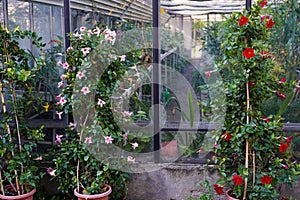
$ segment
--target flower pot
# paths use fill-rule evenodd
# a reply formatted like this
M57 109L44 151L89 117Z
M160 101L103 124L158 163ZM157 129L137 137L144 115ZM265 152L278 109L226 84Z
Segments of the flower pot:
M104 186L108 187L108 190L106 192L99 194L93 195L89 195L81 194L77 192L77 188L74 189L74 194L77 198L78 196L78 200L87 200L91 199L92 200L108 200L108 197L109 195L112 191L111 186L110 186L106 184Z
M237 199L231 196L232 190L233 189L230 189L226 191L226 198L229 200L240 200L238 199Z
M163 157L170 158L178 158L178 147L177 140L173 140L169 142L164 142L160 145L162 146L161 150L161 154Z
M29 192L25 194L12 196L8 196L0 194L0 199L3 200L33 200L33 195L35 194L36 190L37 189L34 189ZM7 189L5 190L9 191L13 191L13 188L9 185L8 185L4 187Z

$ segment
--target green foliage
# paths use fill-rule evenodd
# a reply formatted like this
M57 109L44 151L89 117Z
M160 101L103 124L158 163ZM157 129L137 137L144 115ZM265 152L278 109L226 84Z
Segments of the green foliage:
M26 114L30 109L30 105L34 96L33 92L36 73L40 69L42 61L41 57L37 58L33 57L31 53L21 48L18 41L25 38L30 39L35 47L40 49L46 45L41 42L42 38L38 37L35 32L27 31L21 31L18 27L12 32L0 24L0 35L1 39L0 44L0 61L1 67L0 75L1 79L0 86L1 111L0 148L1 165L0 166L0 190L1 194L10 194L4 189L4 185L15 185L20 191L12 191L11 195L23 194L36 187L38 182L43 174L39 172L38 167L40 164L41 157L36 153L37 141L43 140L43 127L36 129L29 128L27 125Z
M218 145L216 148L216 156L214 160L217 165L222 177L217 183L225 187L233 188L233 194L237 199L242 199L244 194L244 189L246 189L246 199L275 199L279 196L276 190L277 183L287 183L291 184L299 174L299 165L291 160L291 154L289 146L291 145L291 138L284 137L282 134L282 119L280 115L267 115L263 111L263 105L272 97L284 100L288 93L288 89L296 84L292 82L286 82L284 73L278 73L276 66L276 58L272 57L272 50L268 42L272 32L272 16L266 17L265 9L258 5L254 5L249 12L245 11L242 13L234 13L222 23L221 40L221 55L220 59L216 64L219 71L222 77L223 82L215 85L225 91L226 95L226 101L224 105L227 109L223 128L219 133ZM244 188L247 182L248 186ZM258 4L262 2L258 0Z

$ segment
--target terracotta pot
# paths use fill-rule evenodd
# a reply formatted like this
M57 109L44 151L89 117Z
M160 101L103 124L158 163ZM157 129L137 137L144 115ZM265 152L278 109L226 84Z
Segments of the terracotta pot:
M25 194L17 196L18 195L14 196L7 196L0 194L0 199L5 200L33 200L33 195L35 194L36 190L37 189L34 189L29 192ZM9 190L13 191L12 187L9 185L4 187L8 190Z
M74 195L79 198L77 199L79 200L90 200L88 199L95 200L108 200L108 197L109 195L112 191L111 186L110 186L106 184L104 186L108 187L108 190L106 192L99 194L93 195L89 195L81 194L77 192L77 187L74 191Z
M161 151L161 155L165 157L171 158L175 157L176 159L178 156L178 149L177 140L173 140L169 142L164 142L160 145L162 146Z
M232 189L230 189L226 191L226 198L229 200L240 200L233 197L229 196L231 195Z

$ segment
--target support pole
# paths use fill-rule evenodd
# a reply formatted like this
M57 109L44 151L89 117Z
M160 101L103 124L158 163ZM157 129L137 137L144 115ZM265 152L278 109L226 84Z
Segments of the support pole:
M246 0L246 8L249 12L249 8L250 9L252 4L251 1L252 0Z
M4 23L4 27L7 27L8 29L8 4L7 0L3 0L3 2L0 1L1 4L2 2L3 8L3 13Z
M153 56L153 61L152 82L152 94L153 116L153 125L154 145L154 161L155 163L159 163L160 159L160 151L159 153L160 145L160 83L160 48L160 1L158 0L152 0L152 10L153 32L152 30L153 38L153 46L152 50Z
M65 40L65 46L66 50L70 45L70 42L67 35L71 30L70 27L71 22L70 19L70 0L64 0L64 24Z

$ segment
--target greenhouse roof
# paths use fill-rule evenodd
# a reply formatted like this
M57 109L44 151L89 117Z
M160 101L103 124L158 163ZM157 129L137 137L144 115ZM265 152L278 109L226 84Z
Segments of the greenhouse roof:
M161 3L161 7L165 9L168 14L173 15L178 15L189 16L193 18L203 18L203 15L214 14L229 14L233 12L239 12L246 8L246 0L214 0L210 1L208 0L200 1L178 0L162 0ZM276 2L279 3L283 1L281 0L277 0L279 1L267 1L272 3ZM300 0L297 1L300 2Z

